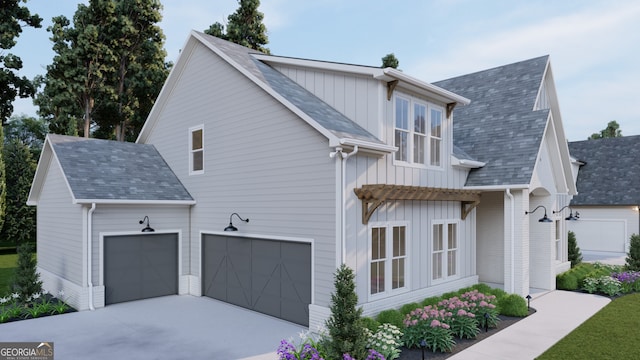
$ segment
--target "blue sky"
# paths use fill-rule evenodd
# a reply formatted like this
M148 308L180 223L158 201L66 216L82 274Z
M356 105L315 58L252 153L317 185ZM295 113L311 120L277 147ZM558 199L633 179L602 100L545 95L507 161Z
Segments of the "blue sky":
M384 55L394 53L400 62L399 68L409 75L431 82L545 55L550 55L566 134L570 141L582 140L604 128L609 121L617 120L624 135L640 135L640 2L632 0L621 1L611 0L526 0L348 0L262 0L260 9L265 15L264 22L268 31L271 54L357 64L379 66ZM170 61L175 61L191 29L203 31L216 21L224 24L228 15L238 8L238 0L164 0L162 27L166 38L165 48ZM45 19L43 29L27 29L18 40L18 45L9 51L21 56L24 64L22 74L30 78L43 73L54 56L46 29L53 16L62 15L72 18L79 0L28 0L27 7ZM15 114L35 115L35 109L29 99L14 102Z

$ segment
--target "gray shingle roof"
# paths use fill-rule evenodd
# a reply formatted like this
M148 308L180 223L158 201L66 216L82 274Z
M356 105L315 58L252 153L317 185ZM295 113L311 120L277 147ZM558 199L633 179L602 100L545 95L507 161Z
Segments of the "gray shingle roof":
M365 129L305 89L283 74L266 64L252 57L251 54L259 52L200 32L196 32L204 39L220 50L253 75L267 85L310 117L323 127L339 138L348 138L380 144L385 144Z
M48 139L62 168L75 200L155 201L193 201L192 197L158 152L153 145L132 143L49 134Z
M640 136L628 136L628 137L588 140L569 143L569 149L572 156L586 164L581 167L578 173L577 182L578 195L573 197L570 205L640 205Z
M548 60L548 55L528 60L433 83L433 84L463 96L471 100L471 105L458 107L454 110L454 144L479 161L487 163L484 167L471 170L465 186L501 186L529 184L531 179L550 110L533 111L538 92L542 84Z

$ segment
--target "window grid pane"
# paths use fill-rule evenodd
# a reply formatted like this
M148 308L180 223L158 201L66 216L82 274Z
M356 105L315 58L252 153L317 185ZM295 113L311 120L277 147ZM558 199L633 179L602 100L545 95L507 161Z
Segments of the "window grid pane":
M414 142L413 146L414 156L414 160L413 158L414 163L424 164L425 162L425 150L426 136L419 134L414 134Z
M405 261L403 257L398 259L393 259L392 264L393 269L392 270L392 289L396 289L404 287L405 279L404 275L405 265L404 267Z
M448 224L448 248L449 250L458 248L457 247L457 239L456 228L456 224Z
M457 271L456 272L457 266L457 262L456 264L457 258L457 251L455 250L452 250L448 251L448 259L447 265L448 268L447 275L450 276L456 275Z
M192 154L192 164L193 168L192 171L199 171L203 170L203 152L204 151L200 150L198 151L194 151Z
M194 130L192 133L192 150L198 150L203 148L202 133L203 135L202 129L198 129L200 130Z
M399 148L395 156L396 160L404 161L408 161L408 132L402 130L396 129L395 134L395 146Z
M431 139L430 164L433 166L440 166L441 152L441 141L442 140L433 138Z
M385 267L385 261L377 261L371 263L371 294L376 294L385 291L385 273L384 275Z
M426 134L426 108L424 105L416 104L414 106L414 129L415 133L422 134Z
M433 256L433 278L434 280L441 279L442 277L442 253L434 253Z

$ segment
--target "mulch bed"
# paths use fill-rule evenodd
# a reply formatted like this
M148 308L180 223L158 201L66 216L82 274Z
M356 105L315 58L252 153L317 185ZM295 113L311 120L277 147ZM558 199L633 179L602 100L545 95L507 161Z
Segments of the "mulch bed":
M496 328L492 328L485 332L483 328L475 339L455 339L456 344L453 348L451 352L444 353L440 352L433 352L429 349L425 349L424 354L424 359L439 359L437 360L446 359L467 348L501 331L527 317L512 317L500 315L500 320L498 323ZM399 360L422 360L422 350L414 348L412 349L408 349L402 346ZM535 309L531 308L528 315L535 313Z

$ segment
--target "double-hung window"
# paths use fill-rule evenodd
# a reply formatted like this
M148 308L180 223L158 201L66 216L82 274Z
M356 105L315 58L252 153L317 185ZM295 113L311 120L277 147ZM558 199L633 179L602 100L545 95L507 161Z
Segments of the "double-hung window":
M407 243L408 239L407 232L407 226L404 222L403 224L373 224L370 228L370 284L370 295L390 293L397 292L407 288Z
M189 129L189 171L190 175L200 174L204 172L204 139L203 126L193 127Z
M442 138L443 113L442 108L426 102L406 96L397 95L395 99L395 129L394 136L395 146L399 148L395 155L395 160L417 165L439 167L441 166L442 150Z
M432 240L432 280L437 281L452 277L458 276L458 245L457 222L438 221L433 223Z

